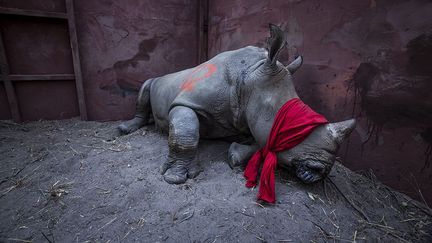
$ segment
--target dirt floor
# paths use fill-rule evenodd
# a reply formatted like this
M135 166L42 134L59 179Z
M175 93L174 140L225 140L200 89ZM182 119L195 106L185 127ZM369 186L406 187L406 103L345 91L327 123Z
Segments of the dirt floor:
M163 181L157 169L168 154L167 137L159 133L151 125L126 136L119 136L116 127L120 122L84 122L73 119L61 121L41 121L19 125L4 121L0 121L0 242L7 242L224 242L313 242L338 241L432 242L432 211L404 195L390 189L378 182L372 173L364 176L352 172L340 164L336 165L328 179L317 184L308 186L298 181L289 172L277 171L277 202L274 206L257 204L255 200L257 191L245 188L242 174L230 169L226 162L229 143L217 141L202 141L198 158L204 170L197 178L182 185L170 185Z

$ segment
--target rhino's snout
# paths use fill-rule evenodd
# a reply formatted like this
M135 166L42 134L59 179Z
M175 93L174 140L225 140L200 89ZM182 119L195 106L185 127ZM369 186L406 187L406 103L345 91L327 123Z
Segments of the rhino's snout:
M316 182L322 179L327 175L330 170L323 162L315 161L307 161L298 165L297 164L296 175L302 182L303 182L308 184Z

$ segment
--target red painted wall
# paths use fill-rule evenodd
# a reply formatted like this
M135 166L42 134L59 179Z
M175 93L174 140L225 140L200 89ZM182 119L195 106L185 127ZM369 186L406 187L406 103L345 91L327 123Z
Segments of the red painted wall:
M288 47L282 55L281 61L286 64L297 54L304 55L304 65L294 76L296 87L303 100L332 121L336 121L356 117L359 122L355 132L341 150L340 155L347 166L356 171L372 169L379 180L389 185L421 200L420 190L426 200L432 205L432 158L431 154L432 136L432 78L430 66L432 55L432 5L430 1L338 0L278 0L270 1L248 0L223 0L215 2L210 1L209 57L211 57L222 51L238 48L247 45L263 45L268 34L268 23L277 23L288 33Z
M126 119L132 117L134 113L136 96L141 83L146 79L177 71L197 65L197 15L198 11L196 0L178 0L156 1L147 0L105 1L99 0L95 1L77 0L75 6L78 37L88 113L91 120L111 120Z

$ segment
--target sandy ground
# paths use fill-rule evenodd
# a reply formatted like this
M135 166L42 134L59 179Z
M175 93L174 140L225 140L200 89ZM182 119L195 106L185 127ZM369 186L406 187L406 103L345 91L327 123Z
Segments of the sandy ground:
M84 122L73 119L61 121L42 121L19 125L4 121L0 121L0 242L7 242L238 242L312 242L341 241L432 242L432 211L406 196L384 186L371 174L364 176L352 172L340 164L336 165L328 179L323 182L308 186L301 183L289 172L277 170L277 205L261 205L255 202L256 191L245 188L241 172L232 171L226 163L228 143L217 141L202 141L198 157L204 170L197 178L182 185L170 185L164 182L157 169L167 156L167 137L159 133L151 125L126 136L119 136L116 127L120 122Z

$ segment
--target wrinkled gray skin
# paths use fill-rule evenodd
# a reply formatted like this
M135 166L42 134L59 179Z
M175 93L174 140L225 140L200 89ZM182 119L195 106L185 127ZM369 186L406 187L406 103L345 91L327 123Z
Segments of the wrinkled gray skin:
M190 69L148 80L141 87L138 98L135 118L120 124L119 130L126 134L134 131L148 123L152 114L156 126L169 133L169 153L167 161L161 166L161 172L168 183L184 183L188 178L192 178L199 173L198 164L195 160L196 152L200 138L219 138L241 136L252 136L254 143L246 145L233 142L229 150L229 163L232 168L244 166L255 151L265 145L276 113L286 101L298 97L292 81L292 74L302 65L302 57L297 58L286 67L277 60L278 53L286 45L285 36L278 26L270 25L271 36L268 40L268 50L251 46L232 51L223 52L201 65L214 65L217 69L212 75L196 82L194 89L183 90L182 85L191 77L204 77L209 68ZM343 122L326 124L317 128L300 144L290 150L278 153L278 166L295 169L297 177L305 183L312 183L325 177L330 171L334 163L337 150L342 142L351 132L355 125L355 120L348 120Z

